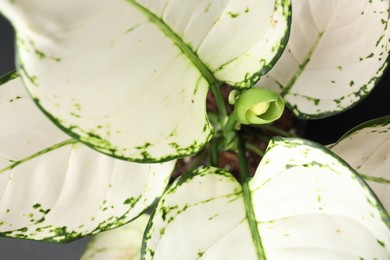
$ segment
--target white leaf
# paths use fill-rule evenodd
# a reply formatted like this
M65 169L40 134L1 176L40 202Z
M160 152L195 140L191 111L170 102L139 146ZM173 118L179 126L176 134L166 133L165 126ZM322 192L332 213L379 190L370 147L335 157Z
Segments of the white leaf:
M136 161L148 162L165 161L171 158L193 154L200 150L211 137L212 129L205 112L206 94L211 86L218 87L223 81L241 88L251 87L261 75L270 69L284 48L288 37L290 16L290 0L203 0L199 1L165 0L95 0L73 1L20 0L16 1L0 0L0 8L15 26L18 36L17 44L19 63L19 70L32 97L53 121L73 137L110 156Z
M390 255L390 218L370 190L352 169L341 160L326 149L314 143L300 139L274 139L271 143L266 155L261 162L254 178L240 185L229 172L213 168L205 168L184 176L168 189L159 202L146 231L142 255L146 259L307 259L388 259Z
M141 164L118 160L95 151L71 139L48 120L35 105L24 88L20 79L15 78L0 86L0 228L0 236L60 242L66 242L125 224L139 215L153 203L164 191L175 163L174 161L161 164Z
M358 172L359 172L378 197L388 212L390 212L390 116L384 117L369 121L356 127L343 136L337 143L331 146L331 150L342 158Z
M143 234L150 217L149 215L141 215L140 217L130 223L116 229L104 232L97 235L89 242L85 251L80 260L139 260L140 256Z
M319 118L329 116L349 108L361 100L371 91L386 69L389 52L390 31L389 18L390 3L386 0L293 0L293 20L290 39L286 49L281 58L271 72L261 79L257 85L276 90L282 94L296 115L303 118Z

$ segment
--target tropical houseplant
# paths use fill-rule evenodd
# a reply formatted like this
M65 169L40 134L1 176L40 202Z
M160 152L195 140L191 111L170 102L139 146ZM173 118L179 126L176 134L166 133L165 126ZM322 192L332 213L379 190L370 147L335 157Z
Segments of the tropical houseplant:
M386 69L389 50L389 1L377 0L341 1L309 0L305 1L273 0L174 1L120 0L50 1L0 0L0 11L12 22L17 34L17 71L1 77L0 130L1 153L0 160L0 186L3 194L0 209L0 230L1 236L58 242L66 242L121 226L135 219L152 206L153 212L151 217L105 233L96 238L83 258L114 259L122 254L132 257L128 250L141 250L143 259L189 259L200 258L223 259L388 259L390 254L390 227L388 194L390 117L375 119L352 130L336 143L326 147L297 137L273 137L265 153L251 141L248 131L263 136L269 129L284 134L270 124L282 115L284 104L299 118L316 119L337 114L353 106L370 92ZM195 156L205 150L208 162L183 175L167 186L177 158ZM238 153L239 177L217 167L219 155L227 151ZM254 176L250 174L247 157L248 149L263 156ZM218 111L207 111L205 102L210 89ZM138 229L139 240L133 237L117 250L122 238L134 233ZM222 84L232 85L228 100L222 96ZM227 110L227 100L235 108Z

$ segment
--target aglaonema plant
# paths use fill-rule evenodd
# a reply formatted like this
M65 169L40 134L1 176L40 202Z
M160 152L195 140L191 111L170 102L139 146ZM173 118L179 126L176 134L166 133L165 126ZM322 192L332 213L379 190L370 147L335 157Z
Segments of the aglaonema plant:
M262 135L282 115L285 105L298 117L310 119L330 116L350 108L370 92L387 67L390 33L388 26L390 2L382 0L333 1L319 0L220 0L173 1L121 0L49 1L0 0L0 10L14 26L17 37L17 71L4 76L0 79L0 141L1 145L0 166L0 230L1 236L58 242L66 242L121 226L139 217L131 224L95 236L82 259L117 259L126 258L160 259L388 259L390 255L390 226L388 194L390 119L386 117L368 122L350 131L337 142L326 147L298 137L273 137L265 153L253 144L242 129L246 126ZM209 157L208 163L181 176L167 186L177 158L194 155L205 150ZM218 156L227 150L238 154L239 177L234 176L226 169L218 168ZM263 157L254 175L250 174L247 155L248 147ZM234 87L228 99L234 108L231 113L221 90L223 83ZM205 102L210 89L219 112L207 111ZM150 207L154 210L151 216L141 215Z

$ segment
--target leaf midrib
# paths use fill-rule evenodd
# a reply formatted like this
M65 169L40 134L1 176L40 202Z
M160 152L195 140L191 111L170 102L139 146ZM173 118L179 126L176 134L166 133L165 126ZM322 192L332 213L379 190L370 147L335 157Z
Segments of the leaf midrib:
M371 176L363 174L359 174L364 180L374 182L381 184L385 184L389 185L390 184L390 180L389 179L373 176Z
M15 161L10 165L2 169L0 169L0 174L13 169L19 165L31 160L42 155L52 151L60 148L64 146L74 144L78 142L74 139L70 139L53 145L49 147L34 153L17 161Z
M265 260L267 259L265 255L257 222L252 202L252 198L249 183L248 184L249 178L242 183L244 202L245 207L246 211L246 219L247 219L251 234L256 252L257 256L259 260Z
M319 32L317 38L306 56L303 62L298 66L297 70L293 76L284 88L281 93L281 97L282 95L283 97L289 93L291 89L304 71L311 60L311 59L319 44L324 34L324 32Z
M171 28L160 18L140 4L133 0L127 0L131 4L139 11L149 19L151 23L152 23L172 41L195 66L207 81L211 87L215 87L220 85L220 81L215 78L213 74L209 69L202 61L198 56Z

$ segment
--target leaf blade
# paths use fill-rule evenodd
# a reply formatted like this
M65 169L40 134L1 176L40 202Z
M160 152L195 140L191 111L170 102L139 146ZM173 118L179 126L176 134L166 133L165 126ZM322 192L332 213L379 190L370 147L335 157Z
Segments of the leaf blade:
M298 117L310 119L327 117L341 112L351 107L368 95L380 79L387 67L389 51L388 43L390 35L388 23L389 15L389 3L385 1L358 0L352 7L348 2L338 1L333 2L309 1L293 1L294 13L291 36L286 50L277 64L269 74L262 78L258 84L260 86L271 88L282 93L292 110Z
M23 86L20 78L14 78L0 86L0 119L2 123L0 127L0 194L0 236L57 242L67 242L125 224L139 215L151 205L163 192L174 167L174 161L163 164L147 165L122 161L108 157L72 140L51 123L39 110L32 101Z
M370 190L352 169L342 160L324 148L312 142L292 138L290 139L274 139L261 163L255 176L249 183L252 204L263 246L266 259L328 259L343 259L351 257L374 258L387 258L390 253L390 224L389 217ZM231 175L223 170L212 168L205 168L187 175L177 182L164 194L151 219L146 231L143 252L143 259L166 257L177 259L184 256L192 258L213 258L236 259L240 257L247 259L258 259L245 210L245 197L241 187ZM176 253L168 250L179 241L183 246ZM202 188L206 182L208 187ZM217 204L213 202L220 199Z
M142 215L134 221L119 228L96 235L88 244L86 249L80 259L82 260L105 259L135 259L140 259L140 254L142 238L144 230L149 219L149 215Z
M20 1L16 3L0 2L3 11L14 24L19 34L18 46L19 70L29 91L37 103L50 119L74 138L101 152L117 158L143 162L159 162L196 153L209 141L213 132L205 111L205 99L209 87L227 81L239 87L249 87L259 78L258 71L269 69L283 49L288 33L290 14L290 4L289 0L261 1L248 0L239 2L230 0L193 2L173 1L109 1L99 0L80 3L77 8L64 1L58 1L57 6L48 5L42 1L31 3ZM199 30L199 20L205 21L205 28ZM237 33L245 38L231 38L232 33ZM59 13L58 8L59 3L63 8L67 12ZM35 17L43 17L52 23L43 22ZM89 9L83 16L77 10ZM155 123L159 123L159 131L155 131ZM252 33L251 29L257 29L258 35ZM71 18L62 14L69 13ZM23 14L29 25L22 18ZM42 37L37 37L36 30Z
M390 116L386 116L384 117L368 121L354 128L343 136L337 143L330 146L330 149L349 163L367 182L379 198L388 212L390 211L389 193L388 189L390 182L390 176L388 170L390 167L389 156L388 158L390 134L389 128L390 124Z

